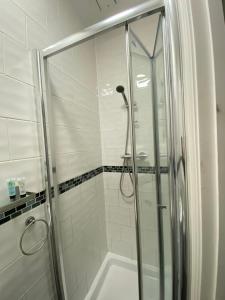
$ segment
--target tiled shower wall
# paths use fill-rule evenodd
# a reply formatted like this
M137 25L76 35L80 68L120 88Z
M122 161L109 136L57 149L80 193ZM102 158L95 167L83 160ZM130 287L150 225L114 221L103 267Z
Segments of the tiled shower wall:
M103 165L122 165L122 161L121 156L124 152L126 133L126 109L121 95L116 92L116 85L123 85L127 95L127 76L126 61L125 28L119 28L102 35L96 39L96 57L97 63L98 85L99 104L102 145L102 155ZM119 189L120 173L104 173L104 187L106 210L107 235L108 249L113 252L136 260L136 246L134 220L134 202L133 198L127 199L122 196ZM141 220L141 227L143 240L142 247L143 262L147 265L158 266L158 241L156 204L155 179L155 174L139 174ZM154 152L151 97L149 88L151 93L151 87L147 86L143 88L138 88L137 96L135 100L137 103L136 113L137 129L137 152L143 151L147 152L149 156L142 164L144 166L150 166L154 165ZM158 20L158 15L145 19L138 23L131 27L152 54L153 50ZM151 69L149 61L138 49L132 51L137 52L134 56L137 62L134 68L135 72L135 76L145 74L149 80L149 85L151 85ZM130 181L126 174L125 187L125 191L129 193L131 190ZM142 83L140 78L136 76L134 89L136 90L136 86L138 79Z
M80 29L79 18L74 10L70 0L28 0L1 0L0 5L0 141L0 191L1 197L0 201L4 201L7 197L6 188L6 179L10 177L25 176L27 181L27 190L34 192L40 192L43 188L40 161L40 155L38 141L36 108L32 75L31 48L42 48ZM2 300L55 299L49 271L49 265L48 248L46 247L39 253L31 257L23 257L19 250L19 238L24 228L25 219L31 214L37 217L45 217L44 206L42 205L0 226L1 247L0 252L0 292ZM32 232L28 233L24 246L30 250L35 244L45 234L43 226L39 224L33 227Z

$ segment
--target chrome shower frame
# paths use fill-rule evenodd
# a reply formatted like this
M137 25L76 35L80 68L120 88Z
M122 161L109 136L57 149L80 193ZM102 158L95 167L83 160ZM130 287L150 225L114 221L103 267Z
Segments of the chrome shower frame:
M40 103L43 149L44 161L43 159L44 175L47 192L47 211L49 215L50 223L50 249L52 253L52 258L53 274L55 279L58 298L60 300L68 300L62 255L62 244L59 232L59 226L57 218L58 210L58 204L57 173L55 156L54 152L53 125L53 118L51 110L50 91L49 93L47 70L47 59L56 54L93 38L100 34L118 27L123 26L144 17L161 11L165 13L165 17L163 27L164 32L165 66L167 98L167 104L170 124L169 135L171 139L169 157L169 164L171 188L171 212L172 246L173 300L185 300L187 294L189 261L187 252L189 239L188 229L187 190L187 180L185 172L181 183L180 181L180 161L184 163L186 155L185 142L183 146L180 142L185 141L184 118L183 91L182 78L182 61L181 57L179 23L177 10L175 0L152 0L133 8L127 10L100 22L62 40L42 50L35 50L33 58L34 66L38 73L35 82L37 98ZM139 217L139 202L137 190L137 180L135 172L133 175L135 198L135 221L137 244L137 255L139 286L139 300L143 300L143 294L141 260L140 230ZM134 126L132 129L132 147L134 150L135 139ZM130 88L129 93L131 104L133 100L132 89ZM135 152L133 149L133 170L135 170ZM54 199L51 190L52 182L54 187ZM129 113L133 116L133 104ZM128 70L130 66L129 58L127 58ZM184 190L179 189L181 184L184 186ZM177 114L181 111L181 115Z

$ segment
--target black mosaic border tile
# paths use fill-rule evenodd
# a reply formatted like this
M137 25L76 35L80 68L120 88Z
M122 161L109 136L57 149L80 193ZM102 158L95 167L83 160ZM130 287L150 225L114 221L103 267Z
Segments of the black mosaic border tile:
M113 172L120 173L124 170L126 172L132 172L132 167L130 166L103 166L103 171L106 172Z
M120 173L124 170L126 172L132 172L132 166L102 166L95 169L73 178L59 184L58 189L59 194L62 194L83 183L104 172ZM4 212L5 213L0 213L0 225L5 223L38 206L46 202L46 191L42 191L35 194L34 199L28 201L14 208ZM155 173L155 167L145 166L141 166L143 167L138 167L138 173L153 174ZM169 170L168 167L161 167L160 172L164 174L168 173ZM52 186L51 193L54 198L54 189Z
M94 177L103 172L112 172L121 173L124 169L125 173L132 172L132 167L130 166L103 166L98 168L97 168L74 178L68 180L59 184L58 189L59 194L62 194L77 186ZM155 174L155 167L148 166L144 166L142 167L138 167L138 173L153 174ZM160 170L161 173L168 173L168 167L161 167Z
M81 175L66 181L59 184L58 189L59 194L66 193L64 192L68 191L73 188L96 176L102 173L103 171L103 167L100 167L85 173Z
M28 211L46 202L46 196L45 191L41 191L41 192L35 194L35 195L34 199L28 201L14 208L9 210L2 213L0 213L0 225L5 223L11 220Z
M120 173L124 170L126 172L132 172L132 167L130 166L124 166L126 167L120 166L103 166L104 173L105 172L116 172ZM140 166L137 168L138 172L138 173L155 174L156 170L156 168L151 166ZM160 173L165 174L163 173L168 173L169 169L168 167L160 167Z

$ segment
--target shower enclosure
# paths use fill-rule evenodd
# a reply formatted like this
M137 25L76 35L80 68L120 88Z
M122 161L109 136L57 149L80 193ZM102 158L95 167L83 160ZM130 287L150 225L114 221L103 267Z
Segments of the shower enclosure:
M179 35L176 16L176 9L171 1L159 1L151 1L109 18L40 51L34 51L34 65L36 70L37 96L39 103L43 149L43 171L45 175L47 195L47 214L50 226L49 246L51 251L52 267L52 276L54 280L58 299L70 300L75 299L124 299L144 300L151 299L186 299L187 270L186 195L185 158L181 77L179 51ZM130 122L131 131L126 133L126 126Z

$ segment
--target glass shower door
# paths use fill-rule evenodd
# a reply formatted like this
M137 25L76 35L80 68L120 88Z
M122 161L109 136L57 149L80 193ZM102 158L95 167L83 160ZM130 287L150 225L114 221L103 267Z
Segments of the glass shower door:
M142 287L142 296L143 300L162 300L171 298L165 296L165 239L170 238L169 232L165 234L163 226L164 220L164 211L168 212L168 207L163 198L169 194L167 184L167 180L162 175L167 169L167 153L166 121L166 115L163 120L161 119L162 111L165 107L165 86L164 81L163 50L161 49L161 53L156 53L158 57L150 54L143 44L131 29L129 29L130 68L131 82L131 96L133 104L133 130L134 136L133 143L135 159L136 189L136 194L139 212L140 259L141 263ZM155 45L155 49L162 48L162 36L161 19L160 17Z
M163 44L163 17L159 17L158 27L154 50L152 59L153 75L154 95L156 107L157 121L156 128L157 126L158 140L158 153L159 161L158 165L160 169L159 175L160 187L160 204L162 205L160 215L162 225L161 228L161 235L163 246L163 262L164 300L172 300L172 276L171 235L170 212L170 186L169 163L169 158L168 151L169 147L168 128L168 119L166 98L165 83L164 51Z

